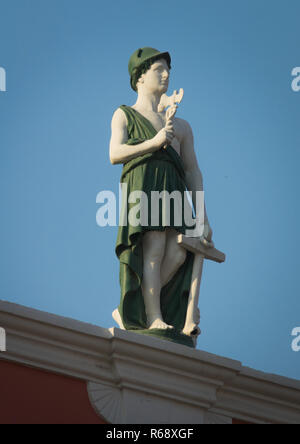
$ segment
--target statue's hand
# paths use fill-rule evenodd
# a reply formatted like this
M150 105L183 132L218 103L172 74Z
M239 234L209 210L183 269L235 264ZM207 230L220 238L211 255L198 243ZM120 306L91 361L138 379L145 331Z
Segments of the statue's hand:
M161 148L162 147L166 147L169 143L170 145L175 136L174 126L174 121L173 119L176 113L178 107L175 103L174 105L170 106L166 112L166 123L165 127L161 129L153 139L152 138L154 148L157 150Z
M163 146L170 144L175 136L173 126L170 124L160 130L152 140L153 144L153 147L157 150L161 148Z
M203 244L205 246L209 248L214 248L214 244L212 240L213 232L207 219L204 224L204 231L201 237L200 236L200 240Z

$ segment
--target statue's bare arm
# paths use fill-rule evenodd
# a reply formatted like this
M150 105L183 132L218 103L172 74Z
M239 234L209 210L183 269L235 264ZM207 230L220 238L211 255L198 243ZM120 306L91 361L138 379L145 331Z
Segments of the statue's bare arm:
M197 159L194 148L194 139L192 130L188 122L182 119L178 119L181 127L181 132L182 136L181 141L181 155L185 171L187 188L191 191L203 191L203 181L202 174L199 168Z
M147 153L150 153L158 150L165 144L171 142L174 135L173 128L167 126L158 132L155 137L136 145L127 145L128 140L127 127L127 119L125 114L121 109L117 109L114 114L112 119L111 128L110 155L110 160L112 164L116 164L125 163L132 159Z
M181 155L184 166L185 172L187 189L193 192L192 197L194 207L196 210L196 195L195 191L203 191L203 177L199 167L194 147L194 138L192 129L188 122L182 119L178 119L181 127L181 132L182 136L181 143ZM207 217L206 208L204 208L205 212L205 228L204 237L210 241L212 237L212 231L209 225L208 219Z

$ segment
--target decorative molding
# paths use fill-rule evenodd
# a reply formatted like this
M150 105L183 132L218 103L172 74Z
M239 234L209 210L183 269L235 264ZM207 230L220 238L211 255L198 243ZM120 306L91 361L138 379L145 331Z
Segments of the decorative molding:
M225 358L170 342L114 328L107 329L35 310L14 304L0 301L0 326L5 328L7 336L7 352L1 353L0 358L81 379L87 381L87 388L90 400L95 410L109 422L116 424L128 423L207 424L228 424L234 418L255 423L277 423L300 424L300 381L268 374L245 367L238 361Z
M111 334L107 329L70 319L25 307L12 303L0 301L0 326L5 327L7 338L7 352L1 353L0 358L19 363L78 378L84 380L90 380L110 383L115 380L111 372L110 345Z
M90 401L92 405L96 412L100 414L106 421L112 424L119 424L123 423L122 412L122 397L121 390L116 386L110 386L98 383L88 382L87 388Z

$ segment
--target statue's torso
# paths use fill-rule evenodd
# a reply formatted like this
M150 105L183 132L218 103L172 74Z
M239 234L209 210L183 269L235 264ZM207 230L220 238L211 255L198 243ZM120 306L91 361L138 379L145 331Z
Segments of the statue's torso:
M148 120L149 120L153 127L158 132L165 127L166 123L166 119L165 112L160 113L158 112L150 112L145 110L141 110L133 106L131 107L137 111L142 115ZM180 119L174 118L174 123L173 127L174 127L175 136L171 144L174 150L180 155L181 153L181 142L183 135L183 129L180 123Z

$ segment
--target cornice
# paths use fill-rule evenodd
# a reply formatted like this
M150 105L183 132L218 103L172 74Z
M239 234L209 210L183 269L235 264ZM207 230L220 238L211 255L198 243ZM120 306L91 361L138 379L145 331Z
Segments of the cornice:
M97 411L111 423L139 423L143 422L160 423L225 424L230 423L232 417L256 423L300 423L300 381L268 374L245 367L238 361L225 358L166 341L114 328L108 329L28 308L7 302L0 301L0 326L5 328L7 336L7 352L1 353L0 358L70 376L87 381L88 393L92 404Z
M111 372L110 347L111 334L107 329L70 319L7 302L0 301L0 325L6 330L6 352L0 354L0 358L31 366L38 367L50 371L67 375L85 380L92 380L102 382L113 382L114 378Z

